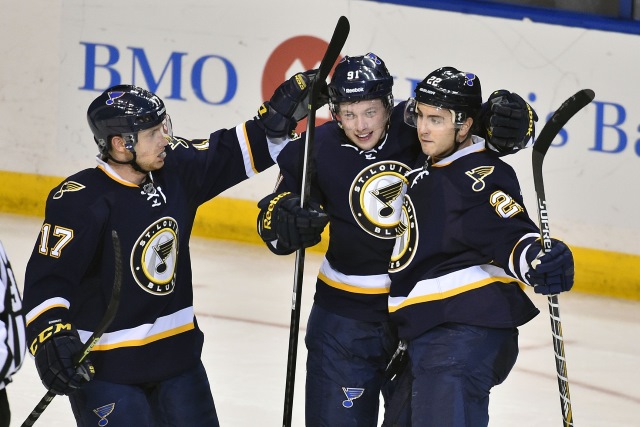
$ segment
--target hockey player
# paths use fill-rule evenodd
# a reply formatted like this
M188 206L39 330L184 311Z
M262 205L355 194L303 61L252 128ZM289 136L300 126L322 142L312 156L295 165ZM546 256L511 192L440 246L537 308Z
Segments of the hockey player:
M13 375L21 368L26 351L25 328L25 321L22 309L22 302L19 290L10 262L2 244L0 242L0 427L9 427L11 418L10 408L6 388L12 380Z
M219 426L206 372L201 361L203 337L194 315L189 240L198 207L221 192L273 165L276 157L288 139L289 132L306 113L308 86L316 73L298 74L280 86L269 101L262 105L257 117L233 128L216 130L206 139L187 140L173 135L170 118L161 99L144 89L129 85L111 87L98 96L88 107L87 118L99 150L96 168L83 170L69 177L49 194L40 235L27 265L24 296L29 347L41 379L46 388L58 394L68 394L77 425L178 426ZM111 239L111 230L117 231L122 246L123 274L120 306L114 321L93 350L80 366L74 366L72 360L99 322L104 313L112 291L114 276L114 252ZM321 227L327 220L320 217Z
M412 426L463 427L488 426L489 390L505 379L514 365L518 352L518 328L539 313L523 290L524 285L533 286L536 293L555 294L571 289L574 278L573 256L566 244L554 239L551 251L542 256L539 229L529 217L514 170L489 149L485 140L475 135L477 124L474 118L481 107L481 88L478 76L445 66L430 73L415 89L415 97L406 104L406 122L416 127L423 154L423 165L409 173L399 236L390 271L389 312L402 340L408 340L408 353L413 378L411 400Z
M334 120L315 128L314 151L311 155L310 166L314 172L311 179L309 207L316 212L320 204L330 219L328 249L318 275L314 300L307 326L305 341L308 350L306 386L306 427L377 426L380 391L387 397L390 391L385 385L385 369L398 345L396 330L388 317L389 261L393 250L407 180L404 176L411 168L420 152L415 130L403 123L404 102L395 107L392 93L393 79L382 60L371 52L364 56L346 57L337 65L328 88L329 104ZM289 144L278 157L280 176L275 192L259 202L258 232L275 254L290 254L303 244L309 246L320 241L315 229L301 234L300 186L302 167L299 163L301 144ZM534 111L517 95L502 91L490 103L499 114L492 115L489 106L486 118L487 128L491 130L498 149L512 152L524 147L532 138Z

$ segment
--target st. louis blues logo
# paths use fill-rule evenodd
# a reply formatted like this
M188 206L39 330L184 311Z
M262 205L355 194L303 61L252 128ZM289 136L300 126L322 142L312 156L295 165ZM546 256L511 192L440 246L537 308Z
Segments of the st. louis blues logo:
M347 398L348 399L342 402L343 407L350 408L354 406L353 400L357 399L363 395L365 388L359 388L341 387L344 393Z
M169 217L165 217L158 220L140 235L131 254L131 266L133 275L140 287L151 294L160 295L166 295L172 293L175 285L175 275L178 251L178 226L175 220Z
M114 104L114 100L119 98L123 96L126 93L123 91L111 91L113 92L108 92L108 97L110 98L105 101L106 105L112 105Z
M379 65L381 64L381 60L374 54L373 53L369 53L365 56L368 58L372 60L375 64Z
M100 427L104 427L108 424L108 420L105 418L112 413L115 407L115 403L111 403L95 409L92 411L101 419L97 422Z
M465 77L466 79L465 84L468 86L473 86L476 78L476 75L472 73L465 73Z
M410 169L402 163L390 161L383 161L371 165L361 171L354 179L350 191L350 206L353 215L360 227L373 236L385 239L394 239L396 234L395 229L400 220L403 196L406 190L407 182L404 174Z
M493 173L494 169L494 166L481 166L465 172L466 175L470 177L473 181L472 187L473 191L478 192L484 190L485 186L484 178Z
M57 192L53 195L53 199L60 199L63 195L66 192L70 192L79 191L87 187L77 182L71 181L67 181L62 184Z

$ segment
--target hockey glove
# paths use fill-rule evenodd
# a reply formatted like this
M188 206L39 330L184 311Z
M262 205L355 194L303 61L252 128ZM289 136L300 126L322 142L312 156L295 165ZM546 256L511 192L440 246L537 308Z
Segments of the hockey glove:
M552 243L552 247L550 251L546 253L542 252L539 248L533 246L527 250L527 259L530 260L530 269L525 276L529 284L534 287L534 292L545 295L556 294L564 291L568 291L572 288L574 281L574 259L571 251L565 243L556 239L551 239Z
M517 94L504 90L499 90L492 93L487 102L483 104L480 116L480 122L486 133L487 140L491 148L503 154L508 154L530 146L534 142L535 132L535 123L538 119L537 114L529 104Z
M298 73L283 83L275 90L273 95L270 100L262 104L258 111L258 116L265 129L267 136L271 138L285 138L291 136L294 132L298 122L307 116L308 112L310 92L311 85L315 81L318 70L309 70L302 73ZM317 107L318 109L328 100L320 95ZM320 94L326 86L326 82L321 82Z
M59 395L67 395L72 393L84 383L90 381L94 374L94 367L87 357L78 365L74 366L74 359L80 352L83 345L75 328L70 323L55 323L46 328L36 336L30 347L31 354L35 356L36 367L42 382L47 389Z
M289 192L274 193L262 199L258 204L260 211L257 226L258 232L271 251L279 255L289 254L299 249L313 246L321 241L321 234L328 221L327 215L317 203L310 202L308 208L300 208L300 196Z

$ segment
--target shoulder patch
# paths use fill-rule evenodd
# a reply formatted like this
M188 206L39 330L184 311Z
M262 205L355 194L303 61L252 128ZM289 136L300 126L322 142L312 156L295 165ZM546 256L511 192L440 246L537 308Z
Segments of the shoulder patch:
M87 187L84 186L84 185L74 181L65 181L56 192L53 196L53 199L59 199L63 196L65 192L72 192L79 191Z
M494 166L480 166L465 172L466 175L470 177L473 181L472 186L472 190L476 192L482 191L485 187L484 178L493 173L494 169Z

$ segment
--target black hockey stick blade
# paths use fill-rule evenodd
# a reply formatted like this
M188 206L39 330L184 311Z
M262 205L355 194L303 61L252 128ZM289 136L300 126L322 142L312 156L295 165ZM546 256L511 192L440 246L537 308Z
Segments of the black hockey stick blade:
M350 30L350 24L348 20L345 16L341 16L337 23L333 34L326 51L322 59L318 70L317 77L312 88L312 95L310 99L310 104L314 104L309 106L310 112L316 109L311 107L316 105L313 101L317 101L321 85L315 83L325 81L339 56L341 51L343 48ZM309 128L309 121L306 128Z
M554 113L542 129L533 146L533 155L532 153L534 172L540 170L545 155L553 140L570 119L593 100L595 95L594 91L590 89L582 89L566 100L563 103Z
M307 120L306 137L302 162L301 201L301 207L305 206L310 190L311 163L309 159L311 155L314 141L316 109L322 83L326 80L344 45L350 30L349 20L344 16L340 16L326 51L322 59L315 79L310 90L309 109ZM293 406L294 390L300 316L300 312L305 252L304 247L296 251L294 280L292 296L290 330L289 339L283 421L283 427L291 427Z
M350 30L350 24L348 20L345 16L341 16L337 23L333 34L326 51L321 61L316 77L311 86L308 110L304 156L302 160L303 164L303 173L301 187L302 191L301 196L301 206L304 207L309 193L309 176L311 175L310 168L309 156L311 156L315 132L315 125L316 111L322 85L326 80L346 41Z
M112 241L114 252L115 261L114 270L114 283L111 297L104 315L98 326L79 352L74 359L75 366L79 366L88 355L115 318L119 306L122 278L122 255L119 237L116 231L112 229ZM34 424L51 402L56 395L53 391L48 391L32 411L28 418L23 422L22 427L29 427L34 425Z
M595 95L594 91L590 89L582 89L566 100L563 103L554 113L545 125L540 133L533 146L532 161L534 184L538 205L538 213L542 238L542 247L545 252L551 251L551 243L549 227L547 216L546 198L542 170L542 165L546 154L553 140L570 119L593 100Z

